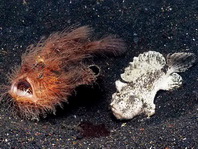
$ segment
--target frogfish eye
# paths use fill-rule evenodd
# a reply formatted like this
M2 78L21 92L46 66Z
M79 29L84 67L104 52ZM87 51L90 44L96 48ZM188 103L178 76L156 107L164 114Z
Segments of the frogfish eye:
M19 82L17 84L17 89L23 91L24 91L30 94L33 94L33 91L30 83L25 79L23 79L19 80Z
M96 65L90 65L89 68L91 69L95 76L98 76L100 73L100 68Z

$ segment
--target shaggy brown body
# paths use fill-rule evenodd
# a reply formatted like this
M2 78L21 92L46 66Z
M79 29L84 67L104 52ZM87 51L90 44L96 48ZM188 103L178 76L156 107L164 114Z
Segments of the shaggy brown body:
M89 39L92 32L92 29L87 26L81 27L51 34L47 39L43 39L35 46L29 46L26 52L22 57L22 62L20 67L16 70L9 76L10 80L11 86L8 92L13 98L14 105L17 109L18 113L23 117L29 119L37 119L44 116L48 113L56 111L56 107L57 105L61 106L62 102L67 102L68 97L72 94L76 87L80 85L85 85L92 84L96 79L97 75L91 70L89 66L83 64L82 60L91 56L96 53L105 53L103 52L112 53L115 55L119 55L125 51L125 47L124 42L120 39L110 36L97 41L90 41Z

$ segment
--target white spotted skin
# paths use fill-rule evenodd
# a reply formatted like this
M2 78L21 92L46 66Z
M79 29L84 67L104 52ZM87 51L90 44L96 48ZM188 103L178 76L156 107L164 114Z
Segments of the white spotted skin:
M137 81L136 84L130 86L129 84L125 84L125 86L120 87L119 85L122 83L124 83L119 80L115 82L117 82L116 84L117 92L112 95L112 97L111 108L114 115L117 119L131 119L137 115L144 113L149 117L155 114L155 109L154 98L157 92L157 89L153 89L155 88L154 82L153 85L149 83L148 82L148 86L145 84L140 83L145 81L144 77L142 75L141 80Z
M175 67L178 71L178 66L182 68L182 70L187 69L193 65L191 64L195 61L194 58L189 62L189 66L185 60L185 65L179 65L175 63L173 66L168 66L164 56L158 52L153 51L149 51L139 55L138 57L134 57L133 62L130 62L128 67L126 67L124 72L121 76L122 81L118 80L115 83L117 91L112 96L112 100L110 105L114 116L118 119L122 120L123 119L131 119L138 115L143 114L147 115L149 117L155 114L155 107L154 101L156 94L159 90L171 90L180 87L182 84L182 79L180 75L174 72ZM177 59L182 60L183 57L187 57L194 56L193 54L185 53L177 53L175 57L173 56L171 57L174 63Z

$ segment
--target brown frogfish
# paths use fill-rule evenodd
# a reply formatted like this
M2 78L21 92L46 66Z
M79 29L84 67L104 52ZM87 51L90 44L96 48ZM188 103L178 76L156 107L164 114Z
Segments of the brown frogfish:
M13 70L9 76L8 74L9 82L9 88L7 92L11 95L13 108L15 109L20 116L26 119L39 119L40 117L44 117L49 113L55 113L57 106L62 106L63 103L68 101L68 97L72 95L76 88L81 85L89 85L93 84L96 80L99 73L94 70L100 67L93 65L89 65L84 62L87 59L97 54L104 54L117 56L125 52L126 48L125 44L123 40L112 35L110 35L98 40L92 40L93 32L92 28L88 26L79 27L67 29L61 32L56 32L51 34L48 38L42 39L35 45L29 46L26 51L22 56L20 66Z

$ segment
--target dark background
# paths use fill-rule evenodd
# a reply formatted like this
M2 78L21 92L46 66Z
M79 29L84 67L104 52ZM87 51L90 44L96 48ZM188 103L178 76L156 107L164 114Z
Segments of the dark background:
M28 45L37 42L44 35L46 36L55 31L60 31L69 26L75 24L92 26L95 30L94 38L99 38L109 34L117 34L126 41L128 50L125 55L118 57L103 58L99 57L94 58L95 62L101 67L102 72L96 84L88 87L82 86L77 89L77 93L69 99L70 104L64 106L64 110L58 109L57 115L48 115L48 117L37 122L23 120L19 117L13 116L4 104L1 104L0 111L0 148L108 148L164 148L168 149L177 148L198 148L198 85L197 81L198 77L198 70L196 65L186 72L181 74L183 78L184 82L182 87L172 92L159 91L155 99L156 107L156 114L148 120L143 114L129 121L119 121L114 118L109 107L111 96L115 91L115 87L114 83L133 57L143 52L151 50L158 51L166 55L167 53L180 51L193 52L197 55L198 35L198 0L155 0L151 1L147 0L41 0L0 0L0 57L1 83L5 82L5 74L15 65L20 63L20 57Z

